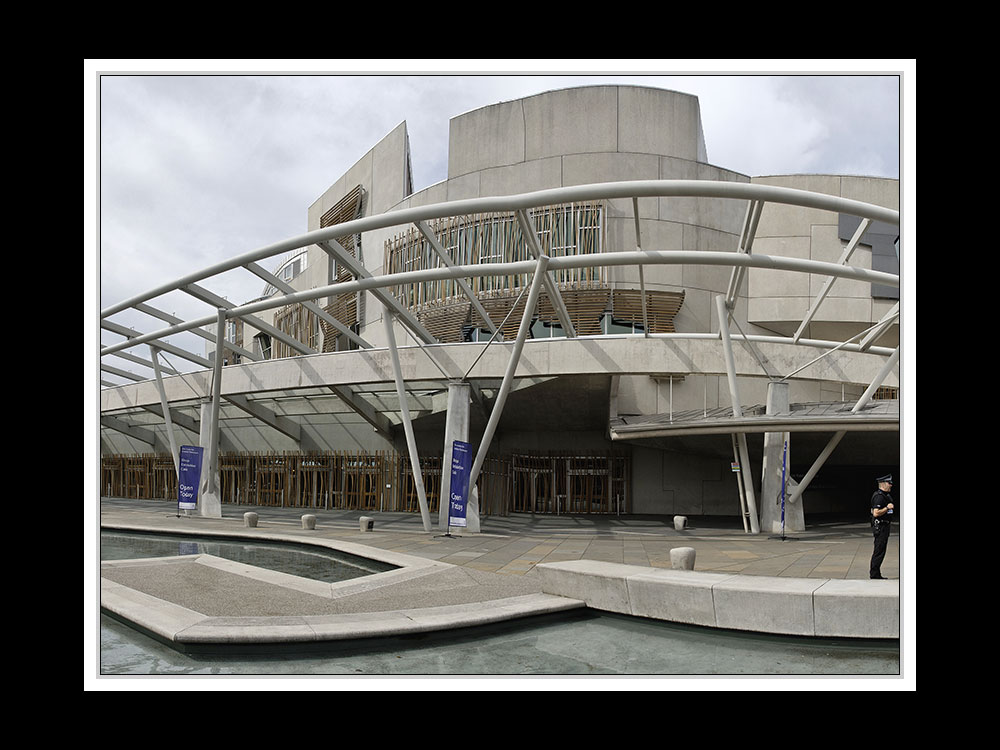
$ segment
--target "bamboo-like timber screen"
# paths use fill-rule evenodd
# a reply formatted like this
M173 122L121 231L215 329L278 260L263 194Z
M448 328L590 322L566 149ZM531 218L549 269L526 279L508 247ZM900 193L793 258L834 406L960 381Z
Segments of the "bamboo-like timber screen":
M300 303L296 303L279 309L275 312L274 324L277 329L313 349L317 349L319 345L319 318ZM272 358L278 358L295 356L300 353L276 337L275 337L272 346Z
M352 348L349 341L341 332L318 317L301 304L295 303L275 311L274 324L277 329L315 350L329 352ZM365 195L359 184L320 217L320 229L356 219L362 215ZM351 292L331 297L323 310L349 328L356 329L362 313L363 293ZM361 235L349 234L334 238L348 253L361 261ZM298 352L276 337L273 342L272 357L277 358L296 356ZM331 273L331 282L341 283L352 280L353 276L344 264L337 263Z
M509 211L470 216L448 217L431 222L430 226L442 246L456 265L517 262L532 258L515 215ZM604 246L604 204L600 202L543 207L529 211L543 253L551 257L601 253ZM386 242L384 269L385 274L439 267L441 261L420 232L413 228ZM418 310L427 305L438 305L465 298L454 278L399 285L393 288L394 294L411 309ZM516 296L530 281L530 274L523 274L476 277L468 280L473 292L480 300ZM557 271L553 278L561 288L574 289L607 286L607 270L604 266Z
M555 276L561 299L579 336L602 334L602 320L607 314L617 322L648 326L650 333L674 332L674 319L684 301L684 292L646 290L645 318L640 290L611 289L607 266L560 270ZM515 262L532 258L515 215L508 212L444 218L431 223L431 228L456 265ZM421 323L441 342L459 342L468 339L472 329L489 329L453 278L397 285L391 289L398 299L416 313ZM551 257L599 253L605 248L604 202L543 207L530 212L542 251ZM502 335L509 340L515 337L526 302L520 292L531 281L530 273L470 278L469 285L494 325L502 325ZM442 263L421 232L413 228L386 242L384 269L385 274L439 267ZM539 295L537 319L547 326L558 326L560 322L553 302L544 289Z
M419 504L408 458L391 451L371 453L332 452L288 453L219 453L220 496L223 503L277 507L402 512L418 512ZM630 457L618 454L582 455L516 455L486 458L477 482L481 516L502 516L514 512L555 513L627 513L630 506ZM103 455L101 461L101 496L135 499L176 499L176 476L170 456L163 454ZM429 511L435 512L439 509L442 463L441 456L422 457L421 470Z
M320 217L320 228L324 228L352 220L361 216L364 209L365 192L359 184ZM364 295L359 292L349 292L329 298L325 311L349 328L355 328L363 316ZM321 326L323 334L323 352L329 352L352 348L349 339L327 323L322 322ZM352 234L334 238L345 250L357 260L362 261L361 234ZM354 278L346 266L337 262L331 278L332 283L342 283L350 281Z

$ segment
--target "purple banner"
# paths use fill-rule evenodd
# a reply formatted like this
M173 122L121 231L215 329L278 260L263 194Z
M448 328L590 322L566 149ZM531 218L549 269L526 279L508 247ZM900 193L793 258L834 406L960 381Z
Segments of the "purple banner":
M449 526L467 526L466 512L468 497L471 465L472 457L470 444L462 441L454 440L453 447L451 465L450 496L449 507Z
M179 453L178 492L178 509L197 509L197 500L203 457L203 448L195 446L181 446Z

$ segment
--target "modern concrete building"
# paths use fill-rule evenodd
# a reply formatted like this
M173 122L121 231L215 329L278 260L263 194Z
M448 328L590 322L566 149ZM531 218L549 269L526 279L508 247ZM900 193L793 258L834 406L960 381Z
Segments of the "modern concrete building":
M102 390L102 492L129 485L127 462L156 452L169 491L169 452L181 443L201 444L224 455L215 492L223 501L262 501L263 461L298 461L268 502L334 505L349 501L365 508L406 507L428 515L449 492L449 457L453 439L471 444L482 512L740 515L749 532L801 528L809 513L864 513L875 475L899 470L899 182L891 179L840 175L746 176L709 163L696 96L633 86L597 86L553 91L468 112L450 120L448 179L414 193L406 122L399 124L308 207L308 233L237 257L102 311L102 324L127 338L102 350L102 365L129 349L157 347L176 330L198 330L209 342L207 353L172 352L204 368L185 375L151 371ZM155 296L179 287L209 304L205 318L182 322L148 333L116 328L112 316L128 308L155 310ZM240 267L261 277L262 297L236 307L207 291L212 275ZM357 479L362 456L398 455L394 470ZM215 352L220 330L226 341L221 359Z

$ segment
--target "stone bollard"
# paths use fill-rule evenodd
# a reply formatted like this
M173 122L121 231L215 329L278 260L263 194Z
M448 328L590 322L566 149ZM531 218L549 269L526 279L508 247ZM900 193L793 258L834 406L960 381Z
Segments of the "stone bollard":
M674 526L675 530L680 531L685 530L687 523L687 516L675 515L673 518Z
M255 512L244 512L244 523L246 527L257 527L258 519L258 514Z
M374 519L370 517L366 516L361 516L359 522L360 530L364 532L369 532L373 531L374 525Z
M696 552L694 548L688 547L678 547L670 550L670 554L672 569L679 570L694 570Z
M316 525L316 516L311 514L306 514L301 517L301 523L303 529L315 529Z

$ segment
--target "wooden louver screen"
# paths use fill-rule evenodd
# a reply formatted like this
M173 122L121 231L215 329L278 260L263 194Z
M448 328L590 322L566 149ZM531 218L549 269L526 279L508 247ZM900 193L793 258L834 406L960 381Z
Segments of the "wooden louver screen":
M675 333L674 319L681 307L685 297L685 292L646 291L646 319L649 328L648 333ZM643 325L642 294L639 290L620 289L613 292L612 299L612 313L615 320L628 321L638 325Z
M324 228L356 219L361 216L363 209L364 190L359 184L320 217L320 228ZM356 291L331 297L325 311L349 328L358 325L361 316L360 303L363 296ZM323 352L338 350L337 342L341 334L334 327L322 321ZM334 238L352 257L359 258L359 234L349 234ZM350 281L353 277L349 270L341 264L337 264L334 282L339 283Z

